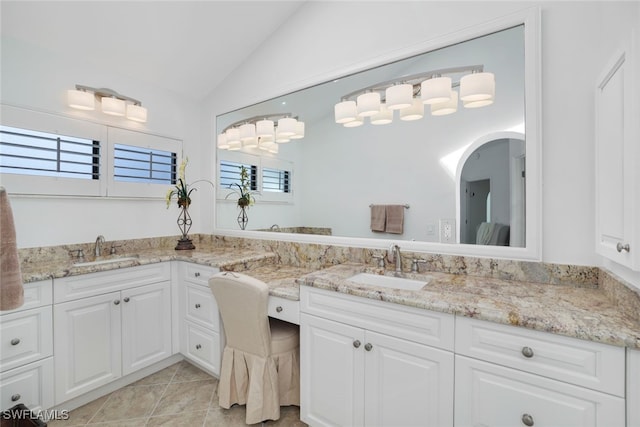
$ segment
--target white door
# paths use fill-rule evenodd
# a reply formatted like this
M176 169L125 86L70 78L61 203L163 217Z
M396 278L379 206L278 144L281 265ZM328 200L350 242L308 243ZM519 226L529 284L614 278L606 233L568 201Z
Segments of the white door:
M624 399L516 370L460 356L455 356L455 425L460 427L465 426L489 426L496 427L529 426L544 427L548 426L579 427L623 427L625 423L625 403Z
M365 423L366 427L381 426L403 426L438 427L453 426L453 378L454 358L453 353L437 349L420 344L367 331L365 347Z
M108 383L121 376L121 333L120 292L111 293L54 305L54 337L56 405Z
M300 329L301 349L301 419L309 425L318 426L351 426L355 427L364 425L364 331L354 327L301 313L301 325Z
M123 376L171 356L171 313L170 282L162 282L122 291L122 350Z

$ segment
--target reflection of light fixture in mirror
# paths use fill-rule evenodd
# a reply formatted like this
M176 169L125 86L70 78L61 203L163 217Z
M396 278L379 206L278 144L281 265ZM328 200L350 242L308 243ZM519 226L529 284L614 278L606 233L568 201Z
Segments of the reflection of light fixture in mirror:
M228 149L230 145L229 144L225 133L224 133L217 135L217 148L222 149Z
M102 112L109 115L118 116L124 116L133 121L144 123L147 121L147 109L141 105L141 101L119 94L111 89L101 88L99 89L81 85L76 85L76 90L67 90L67 102L70 107L82 110L95 110L95 98L100 99Z
M304 122L299 121L289 113L282 113L278 114L270 114L253 117L236 122L226 127L218 136L218 148L223 149L233 150L258 148L265 151L277 152L276 143L286 143L293 139L299 139L304 138L305 132L305 126ZM220 145L221 135L225 135L226 144Z
M436 116L456 113L458 101L462 100L465 108L477 108L492 104L495 99L495 78L493 73L484 72L484 65L470 65L429 71L375 84L350 93L342 97L340 102L334 105L335 121L347 127L357 127L364 123L362 117L370 116L372 124L378 125L393 122L393 110L399 110L400 119L407 121L421 119L424 115L424 106L419 104L429 104L432 115ZM452 89L460 87L460 94Z

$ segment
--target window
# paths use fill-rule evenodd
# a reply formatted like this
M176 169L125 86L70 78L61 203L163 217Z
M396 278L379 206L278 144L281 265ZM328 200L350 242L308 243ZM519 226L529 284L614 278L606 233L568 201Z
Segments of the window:
M6 126L0 126L0 172L5 173L93 180L98 180L100 176L100 142L96 140L54 134Z
M284 193L290 193L290 173L289 171L270 168L263 168L262 173L262 190L266 191Z
M114 181L155 183L162 184L176 184L176 174L177 154L174 152L138 147L130 145L118 144L114 144Z
M228 188L235 187L235 184L240 185L240 173L243 166L246 168L249 176L250 188L251 191L256 191L258 188L257 182L258 168L256 165L245 164L243 163L221 160L220 163L219 183L222 188Z

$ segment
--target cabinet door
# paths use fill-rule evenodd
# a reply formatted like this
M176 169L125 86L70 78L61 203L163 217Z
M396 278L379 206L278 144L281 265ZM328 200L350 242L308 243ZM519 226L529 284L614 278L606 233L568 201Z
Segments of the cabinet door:
M596 110L596 127L595 131L596 145L596 250L602 255L618 263L634 269L640 269L640 248L636 248L640 232L636 223L640 210L640 174L637 170L640 166L640 150L637 146L638 130L638 85L635 78L638 74L635 55L638 48L632 42L619 51L604 70L597 83L595 100Z
M56 384L56 405L108 383L121 376L121 336L120 291L107 294L54 305L54 344Z
M122 363L123 375L127 375L135 371L171 356L171 314L170 281L144 286L122 291Z
M344 324L301 313L301 417L302 421L314 426L364 426L364 331Z
M541 427L549 426L578 427L623 427L625 423L625 401L621 398L537 376L516 370L460 356L455 356L455 426L519 426L523 425Z
M441 427L453 425L453 374L454 358L453 353L423 345L367 331L365 345L365 426L400 426Z

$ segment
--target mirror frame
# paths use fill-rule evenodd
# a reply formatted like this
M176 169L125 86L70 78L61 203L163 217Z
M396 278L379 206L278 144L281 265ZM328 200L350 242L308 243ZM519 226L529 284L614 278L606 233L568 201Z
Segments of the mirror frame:
M541 76L540 7L533 7L481 24L420 43L393 55L378 57L375 61L358 64L350 69L344 69L339 73L327 73L315 77L313 81L306 81L283 89L282 93L275 93L266 100L280 96L375 67L499 31L524 24L525 64L525 112L526 192L527 196L525 209L526 227L525 248L463 244L459 243L453 244L403 240L345 237L228 229L217 228L217 202L214 198L214 235L303 243L378 249L387 250L391 244L398 244L406 251L444 254L449 255L486 257L540 261L542 249L542 172L541 161L542 157L541 124ZM214 123L213 146L215 166L218 162L215 136L218 132L216 123Z

